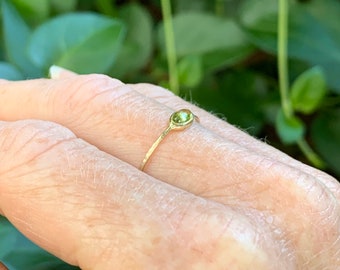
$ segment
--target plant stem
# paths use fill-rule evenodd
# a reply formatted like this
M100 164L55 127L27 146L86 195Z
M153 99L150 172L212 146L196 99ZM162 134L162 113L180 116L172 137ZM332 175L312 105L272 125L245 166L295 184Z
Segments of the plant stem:
M288 0L279 0L278 25L278 62L279 84L281 98L281 102L284 115L289 119L293 114L293 112L289 96L289 88L288 65L288 58L287 54L288 46L288 19L289 13Z
M97 0L96 3L96 5L99 11L104 14L110 16L114 17L117 16L117 12L115 8L115 3L109 0Z
M170 0L161 0L162 10L164 25L165 38L167 58L168 63L169 75L169 80L170 90L176 94L178 95L179 93L178 70L177 72L177 58L176 53L174 33L173 26Z
M316 154L306 141L305 139L302 139L298 141L298 145L300 149L304 154L309 161L316 167L322 169L324 169L326 166L325 162Z
M217 15L217 16L221 16L221 18L224 14L224 0L215 0L215 11Z
M281 103L282 109L284 114L288 119L294 116L294 113L290 99L289 92L288 60L288 27L289 9L289 5L288 0L279 0L278 25L278 62L279 84L281 99ZM297 143L300 149L313 166L320 168L320 169L325 168L325 164L322 159L318 156L308 144L306 140L302 137Z

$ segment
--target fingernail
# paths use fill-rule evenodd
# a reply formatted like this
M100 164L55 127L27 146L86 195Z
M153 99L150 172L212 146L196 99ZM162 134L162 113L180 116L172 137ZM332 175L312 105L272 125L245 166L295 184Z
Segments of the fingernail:
M73 72L65 68L60 67L55 65L52 65L49 69L49 73L51 79L60 79L65 74L65 75L69 73L73 73ZM62 74L63 72L63 75Z
M49 69L49 74L51 79L56 79L72 77L77 75L78 74L74 72L64 68L56 65L52 65Z
M57 79L60 78L60 75L65 69L56 65L52 65L49 69L49 77L53 79Z

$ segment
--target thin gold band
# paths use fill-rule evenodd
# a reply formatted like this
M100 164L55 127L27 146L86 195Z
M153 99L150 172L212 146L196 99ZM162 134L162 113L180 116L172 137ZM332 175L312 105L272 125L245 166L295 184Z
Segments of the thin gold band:
M151 156L159 145L163 140L169 133L170 131L175 130L180 131L178 130L183 130L191 126L194 120L195 120L199 121L198 117L193 114L190 110L186 109L182 109L172 114L169 120L169 123L167 127L152 145L146 154L140 166L140 170L143 171L149 160Z

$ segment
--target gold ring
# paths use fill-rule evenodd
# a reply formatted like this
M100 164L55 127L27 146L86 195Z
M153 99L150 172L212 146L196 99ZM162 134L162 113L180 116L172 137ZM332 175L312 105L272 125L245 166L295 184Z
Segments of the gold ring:
M190 110L186 109L182 109L176 112L175 112L170 116L169 123L167 127L152 145L146 154L140 166L140 170L143 171L149 160L151 156L159 145L167 135L170 131L175 130L179 131L187 128L191 126L194 120L198 121L199 123L199 118L193 114Z

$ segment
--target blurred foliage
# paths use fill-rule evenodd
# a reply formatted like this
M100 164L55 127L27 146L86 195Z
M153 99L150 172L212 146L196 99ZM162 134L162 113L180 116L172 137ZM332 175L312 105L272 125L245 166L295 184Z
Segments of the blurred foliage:
M270 0L173 0L172 5L178 79L180 87L180 95L197 103L257 137L264 137L271 144L303 162L307 162L308 155L303 155L297 146L302 138L324 161L326 170L336 177L340 176L340 26L340 2L336 0L289 0L288 54L289 68L289 100L293 111L293 115L286 115L281 105L277 64L278 44L278 1ZM82 73L104 73L127 82L149 82L169 87L169 77L166 54L167 43L164 33L160 0L131 1L107 0L1 0L0 78L20 80L47 76L49 66L55 64ZM0 259L7 263L10 269L74 269L38 248L19 234L6 220L2 219L0 225Z

